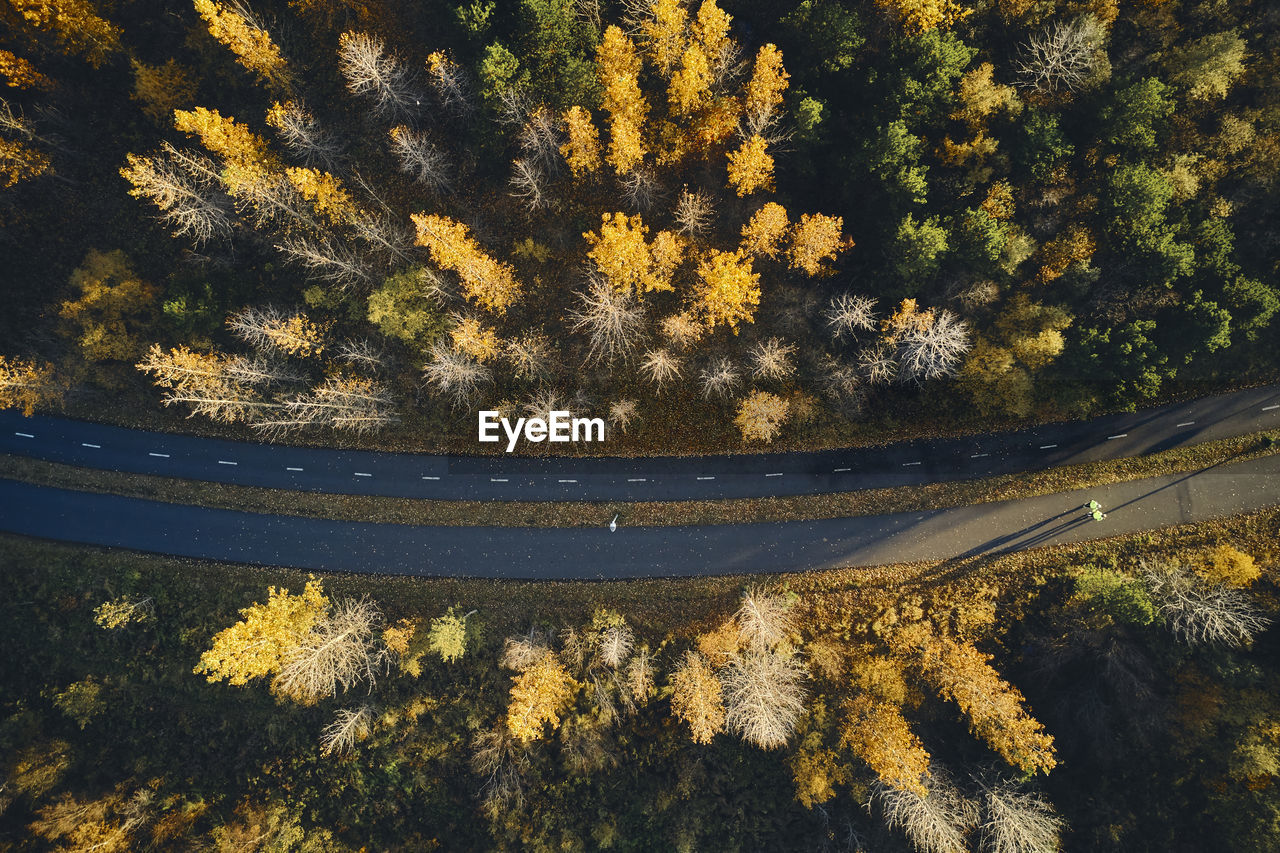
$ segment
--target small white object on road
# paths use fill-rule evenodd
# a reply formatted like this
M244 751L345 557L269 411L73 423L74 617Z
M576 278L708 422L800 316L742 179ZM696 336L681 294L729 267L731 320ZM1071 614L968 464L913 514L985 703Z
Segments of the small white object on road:
M616 532L618 515L615 514L609 525L609 529L611 533Z
M1107 437L1107 440L1111 440L1125 437L1129 434L1124 433L1123 434L1111 435Z
M358 472L354 472L354 476L361 477L372 477L371 473Z
M223 465L235 466L238 465L238 462L232 461L218 460L218 464Z
M1043 445L1038 448L1042 450L1047 449L1053 449L1059 446L1056 444L1051 444L1047 445Z
M34 435L22 432L15 432L14 435L20 437L30 438L34 438Z
M101 445L89 443L81 442L81 446L96 449L101 449Z
M440 476L422 476L421 479L426 480L436 481L440 480Z
M170 454L161 453L153 452L149 452L149 456L153 457L162 458L170 458Z
M1193 425L1197 422L1194 421L1185 422L1179 423L1175 427L1183 427Z

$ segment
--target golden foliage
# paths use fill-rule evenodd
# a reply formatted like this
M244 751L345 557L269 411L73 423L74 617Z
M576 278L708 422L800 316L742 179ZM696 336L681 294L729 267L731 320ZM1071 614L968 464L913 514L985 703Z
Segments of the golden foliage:
M1261 576L1261 571L1252 556L1224 542L1213 549L1196 566L1197 572L1211 583L1218 583L1237 588L1245 588L1249 586Z
M1066 231L1044 244L1040 250L1041 269L1038 274L1039 281L1047 284L1062 276L1072 264L1088 262L1096 250L1096 244L1090 231L1085 227L1078 225L1070 225Z
M1014 201L1011 186L1008 181L1002 180L992 183L980 208L995 220L1000 221L1006 221L1012 219L1014 212Z
M740 198L759 190L772 190L774 161L767 151L767 142L757 134L744 141L740 147L728 154L728 181Z
M134 59L131 63L134 74L134 88L131 99L141 104L143 113L156 122L165 122L176 108L191 101L195 94L195 84L182 65L170 58L164 65L151 66Z
M212 0L194 0L195 9L205 21L211 35L231 50L243 66L259 75L262 79L278 83L283 81L285 74L285 61L268 33L226 5Z
M452 663L462 658L466 651L466 620L470 613L459 617L451 607L446 614L432 620L428 636L428 647L447 663Z
M17 141L0 138L0 183L6 188L14 186L20 181L32 179L50 170L52 161L46 154Z
M61 392L54 382L52 365L0 355L0 408L20 408L25 416L32 415L36 406L59 397Z
M752 75L748 83L746 93L746 110L749 115L769 116L783 101L783 93L788 87L789 75L783 67L781 51L771 43L762 46L758 51Z
M607 160L618 174L631 172L643 158L645 151L641 130L647 115L648 105L639 88L638 77L641 65L635 46L619 27L611 25L607 28L597 49L597 73L604 91L602 102L611 119L611 141Z
M513 268L488 256L471 236L466 226L449 218L432 214L412 214L411 218L417 230L417 243L427 247L434 262L439 266L456 272L461 280L465 296L496 314L502 314L521 294L522 287L515 277Z
M731 17L717 6L714 0L703 0L691 28L694 37L698 42L707 56L714 59L726 52L731 43L729 36Z
M589 112L580 106L575 105L566 111L564 118L569 140L561 146L560 150L575 177L597 171L600 166L600 145L598 133Z
M752 322L760 297L760 275L752 270L752 259L741 251L727 252L712 249L698 264L694 291L696 312L710 329L724 323L736 332L739 322Z
M28 61L7 50L0 49L0 76L9 87L20 89L48 86L48 80Z
M667 291L672 289L671 279L683 256L683 242L672 232L660 232L651 244L645 242L647 230L638 214L628 218L624 213L617 212L612 214L603 214L599 233L586 231L583 236L592 247L588 255L616 292L638 295L653 291Z
M840 728L842 747L849 749L869 766L884 784L899 790L911 791L924 796L927 792L923 779L927 775L930 757L896 705L874 698L866 693L860 693L847 703L844 709L844 720Z
M783 206L774 202L768 202L756 211L741 231L742 239L741 250L759 256L776 257L780 251L782 239L790 226L787 212Z
M736 621L731 619L726 621L714 630L700 634L695 640L698 651L716 666L723 666L730 657L738 653L742 648L742 641Z
M846 242L842 237L843 217L833 217L820 214L803 214L791 231L788 252L789 264L792 269L802 269L808 276L828 275L833 271L823 263L835 258L836 254L852 245L852 241Z
M78 299L61 303L58 314L78 331L77 340L84 358L94 361L131 359L142 350L142 342L132 331L133 327L145 326L158 296L157 288L137 278L123 252L119 250L106 253L91 250L70 278L70 283L79 293Z
M690 115L706 103L713 78L710 63L701 46L697 44L691 44L684 52L680 67L671 80L668 89L668 99L671 113L675 115Z
M690 726L692 741L701 744L709 744L716 733L723 731L726 717L720 682L704 657L696 652L688 651L672 675L672 686L671 707L673 715Z
M94 611L94 623L107 630L112 630L125 627L131 624L145 622L152 614L154 609L151 598L137 599L131 596L121 596L99 605Z
M547 651L537 661L513 678L514 683L510 691L510 702L507 714L507 728L514 737L525 743L541 739L545 733L545 726L550 725L554 729L559 727L561 713L580 686L567 672L551 652Z
M972 13L972 9L967 9L950 0L876 0L877 5L888 14L897 19L904 33L908 35L918 35L936 28L948 29Z
M682 312L664 317L660 324L662 335L676 347L682 349L691 347L704 337L707 331L706 327L688 312Z
M400 670L414 677L421 675L421 658L424 651L420 645L413 642L418 634L418 621L405 618L385 628L382 633L383 644L395 657Z
M924 674L944 698L951 699L969 718L972 730L1010 764L1026 773L1047 772L1056 765L1052 737L1044 732L1042 725L1026 712L1023 695L1017 688L1004 681L990 663L991 656L981 652L969 644L934 635L924 637L918 649Z
M936 317L933 309L920 310L917 301L913 298L903 300L893 313L882 321L882 328L886 343L892 343L898 340L905 334L912 331L923 331L929 329L935 321Z
M687 44L688 14L683 0L655 0L650 8L650 13L641 26L648 52L655 67L665 77L670 77L678 62L684 54Z
M208 682L226 680L234 686L243 686L251 680L277 672L293 650L300 645L329 610L329 602L319 581L309 580L301 594L293 595L284 588L270 587L266 604L256 603L240 611L242 620L214 636L210 649L203 653L194 673L206 675Z
M455 349L470 356L482 363L490 361L499 355L501 347L495 331L482 325L477 317L466 317L459 320L450 331L451 339Z
M324 336L327 330L326 326L314 322L301 312L289 315L273 316L266 319L261 328L262 334L275 346L287 354L304 358L321 355L325 347Z
M958 96L960 103L952 113L950 118L967 123L971 131L976 132L985 124L988 117L997 112L1003 112L1012 117L1021 113L1022 105L1014 87L996 83L993 78L994 66L987 61L964 73L960 81Z
M120 29L97 15L92 3L87 0L9 0L10 5L31 25L51 32L66 51L83 55L92 66L97 68L114 52L120 48Z
M352 197L337 178L330 174L313 168L289 167L284 171L291 185L312 205L316 213L335 225L351 223L357 218L359 211Z
M269 150L266 142L243 125L237 124L232 117L222 117L217 110L198 107L190 111L174 110L175 129L198 136L205 148L222 158L226 166L223 178L231 195L246 195L251 188L267 178L272 171L278 171L282 165Z
M754 390L740 404L735 422L746 441L772 442L790 415L790 407L786 400L772 393Z

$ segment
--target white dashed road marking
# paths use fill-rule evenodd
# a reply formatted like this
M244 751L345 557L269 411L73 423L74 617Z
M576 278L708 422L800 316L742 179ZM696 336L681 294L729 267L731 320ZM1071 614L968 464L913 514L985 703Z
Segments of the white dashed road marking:
M232 461L218 460L218 464L223 465L235 466L238 465L238 462Z
M96 449L101 449L101 446L97 444L87 443L83 442L80 444L84 447Z
M629 478L626 482L646 482L646 478Z
M34 435L22 432L15 432L14 435L20 437L30 438L34 438Z
M769 473L764 476L769 477L780 477L784 475L781 473Z
M715 480L714 476L702 476L695 478L698 480Z
M914 461L916 462L903 463L903 467L915 466L922 465L922 461Z
M170 458L170 454L161 453L153 452L149 452L149 456L153 457L162 458Z
M440 476L422 476L422 480L429 480L436 481L440 480Z
M558 482L561 483L577 483L577 479L559 479Z
M371 473L358 472L354 472L354 476L361 477L372 477Z
M491 476L490 481L496 483L504 483L508 482L508 478L492 478Z
M1175 427L1183 427L1193 425L1197 422L1194 421L1185 422L1179 423Z
M1122 434L1112 435L1107 437L1107 440L1111 440L1125 437L1129 434L1124 433Z
M851 471L851 468L846 467L844 468L839 468L833 469L833 472L838 473Z
M305 469L298 467L286 467L286 471L300 472Z
M981 458L990 456L990 453L982 453L980 454L974 454L969 457L971 458Z
M1053 449L1059 446L1056 444L1051 444L1047 445L1043 445L1038 448L1042 450L1049 449Z
M1266 406L1262 408L1262 411L1268 411L1280 408L1280 404L1274 404L1272 405Z

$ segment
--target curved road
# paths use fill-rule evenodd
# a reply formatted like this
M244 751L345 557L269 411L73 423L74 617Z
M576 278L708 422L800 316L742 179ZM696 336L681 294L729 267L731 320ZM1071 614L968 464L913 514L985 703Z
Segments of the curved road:
M1186 473L1115 484L1101 489L931 511L815 521L682 527L629 527L624 523L611 534L603 517L599 528L433 527L331 521L306 517L262 515L63 490L0 479L0 530L38 537L206 559L332 571L559 580L616 579L789 571L972 556L1075 541L1247 512L1280 503L1280 454ZM1107 510L1107 519L1097 523L1083 514L1082 503L1097 498Z
M446 456L323 449L252 443L135 430L45 416L25 418L15 410L0 411L0 451L78 466L232 484L316 492L454 500L689 500L813 494L964 479L1145 454L1280 426L1280 386L1267 386L1125 414L971 437L900 443L882 447L810 452L638 458L598 457Z

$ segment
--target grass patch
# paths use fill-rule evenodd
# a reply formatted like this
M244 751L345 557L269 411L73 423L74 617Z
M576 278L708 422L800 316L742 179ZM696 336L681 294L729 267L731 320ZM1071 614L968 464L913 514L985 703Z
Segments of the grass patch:
M1280 452L1280 430L1272 430L1139 456L970 480L804 496L671 502L627 502L447 501L300 492L88 469L11 455L0 457L0 476L41 485L241 511L408 525L592 527L607 523L614 514L631 526L665 526L822 519L926 510L1030 497L1200 469L1214 465L1264 457Z

